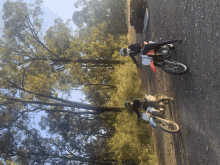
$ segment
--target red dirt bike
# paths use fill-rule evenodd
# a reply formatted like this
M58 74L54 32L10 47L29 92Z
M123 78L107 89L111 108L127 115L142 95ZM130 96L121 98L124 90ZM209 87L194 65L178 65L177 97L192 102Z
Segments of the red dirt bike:
M188 65L182 64L182 63L170 60L171 56L171 51L173 44L169 44L169 45L162 46L160 50L158 52L154 52L154 50L150 50L146 55L143 55L143 53L141 53L142 61L142 65L150 65L151 70L155 73L156 72L156 68L155 66L161 67L164 71L170 74L175 75L181 75L187 73L189 70L190 69L186 66ZM143 52L144 48L144 46L143 45L141 52Z

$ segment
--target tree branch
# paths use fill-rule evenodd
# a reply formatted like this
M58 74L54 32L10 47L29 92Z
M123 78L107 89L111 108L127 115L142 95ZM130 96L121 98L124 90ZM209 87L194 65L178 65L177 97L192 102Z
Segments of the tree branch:
M35 39L48 51L59 59L61 58L53 52L44 45L40 40L37 35L35 31L32 23L31 22L29 17L26 17L26 19L27 19L29 24L28 25Z

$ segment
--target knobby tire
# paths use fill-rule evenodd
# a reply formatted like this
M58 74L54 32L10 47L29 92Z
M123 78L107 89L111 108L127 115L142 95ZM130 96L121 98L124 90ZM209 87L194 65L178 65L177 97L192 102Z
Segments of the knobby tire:
M174 61L164 60L163 64L161 66L162 69L166 72L173 75L181 75L187 73L189 70L188 66L179 62ZM178 72L174 71L168 70L165 65L167 64L173 64L177 66L180 66L185 69L182 71L176 71Z
M169 120L166 121L168 122L175 127L174 131L173 129L170 129L162 125L164 124L160 123L159 122L159 126L166 132L170 133L174 133L179 132L180 128L178 124L176 122Z

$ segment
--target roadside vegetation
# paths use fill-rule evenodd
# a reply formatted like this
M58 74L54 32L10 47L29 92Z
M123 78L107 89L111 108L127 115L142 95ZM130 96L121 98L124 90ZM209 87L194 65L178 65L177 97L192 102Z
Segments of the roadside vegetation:
M3 8L4 34L0 41L0 130L0 156L6 161L12 161L22 165L35 164L90 164L155 164L155 159L151 134L151 129L148 124L137 122L137 116L124 108L124 101L143 97L141 82L136 68L129 57L122 58L119 54L120 48L128 45L126 20L124 15L126 0L102 0L103 4L98 0L79 0L75 5L83 10L73 13L73 21L79 27L73 36L68 20L65 24L61 18L56 19L51 27L46 31L46 35L42 37L42 0L37 0L35 4L30 5L21 1L14 2L9 0L5 2ZM80 90L86 95L86 100L89 104L78 102L70 101L71 91ZM37 130L30 121L39 111L44 111L46 115L41 117L41 121L37 123L41 130ZM48 138L41 135L42 129L47 132Z
M137 122L137 117L136 113L133 113L126 109L122 112L118 113L116 117L113 125L115 129L115 132L112 137L108 140L108 144L110 145L111 151L114 151L114 155L117 160L119 164L139 164L144 165L148 164L152 165L156 164L156 157L155 157L153 141L151 135L152 131L150 125L142 122L140 123ZM111 96L110 100L109 105L114 106L124 106L124 102L126 101L144 97L144 94L141 86L141 82L135 65L129 57L125 57L128 63L115 67L114 73L112 75L112 80L117 87L116 89L111 91ZM120 57L119 53L114 53L118 60L124 57Z

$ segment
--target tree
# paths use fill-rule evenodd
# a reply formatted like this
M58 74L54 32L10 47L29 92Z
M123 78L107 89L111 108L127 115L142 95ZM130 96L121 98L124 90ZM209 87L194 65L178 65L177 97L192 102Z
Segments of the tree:
M39 106L33 106L29 109L30 106L18 102L16 103L7 102L7 104L1 106L2 118L7 119L3 122L1 122L1 130L2 138L0 141L1 146L0 151L1 156L6 160L10 160L12 157L16 156L16 162L24 164L38 163L39 164L49 163L53 164L56 162L67 164L71 164L71 160L72 161L88 162L94 164L100 164L95 158L93 159L88 153L88 147L82 145L88 143L88 139L93 136L100 138L104 137L105 139L106 133L104 136L100 131L101 125L94 120L92 122L85 119L83 114L67 113L63 113L63 111L48 111L48 116L41 119L40 125L43 130L49 127L48 132L50 134L50 138L46 138L41 136L37 130L31 126L30 121L29 113L41 110L47 109L47 107ZM114 161L105 159L105 162ZM20 111L21 108L27 110L23 111ZM94 140L90 140L90 142L95 142ZM79 154L84 156L76 156ZM6 116L10 116L8 119ZM55 135L55 139L53 138Z
M125 7L126 1L122 0L79 0L75 3L75 7L77 8L81 7L81 11L75 11L73 14L72 19L75 24L80 28L91 27L97 26L98 23L101 23L106 22L108 26L107 27L107 32L112 35L116 36L121 35L126 35L127 33L127 26L125 20L126 20L125 11Z
M64 24L60 18L55 21L55 25L48 30L46 36L44 37L45 43L41 41L43 37L40 34L42 20L39 18L43 12L40 7L41 1L36 1L36 5L28 5L21 1L15 2L7 1L4 5L3 9L4 13L3 18L5 22L4 33L3 39L1 41L1 57L2 63L0 63L1 70L0 72L2 76L0 81L6 89L10 86L9 80L17 86L27 90L48 95L55 95L58 89L59 90L65 93L73 87L77 88L81 85L92 84L97 84L110 85L109 76L112 71L112 64L119 64L124 62L111 59L115 50L119 49L119 44L114 40L112 36L108 36L107 41L103 37L107 35L103 30L108 25L102 24L90 31L89 38L82 38L82 39L71 36L71 30L68 26L68 22ZM27 95L24 97L32 97ZM99 76L97 80L94 79Z
M36 99L42 99L41 94L48 96L56 96L57 92L59 91L68 93L68 90L84 85L84 90L88 95L87 99L96 105L104 105L109 97L108 90L111 89L105 86L112 87L110 74L111 75L113 71L112 64L117 64L122 62L113 59L112 56L120 47L120 42L116 40L113 36L107 34L106 29L107 24L104 23L90 29L88 34L79 38L71 36L71 30L68 26L68 22L64 24L60 18L55 20L55 25L48 30L45 37L45 43L41 42L42 36L40 36L41 30L42 19L39 18L43 13L40 7L42 2L43 1L36 1L35 5L28 5L20 1L15 2L7 1L4 5L3 9L4 13L3 18L5 22L4 33L3 39L1 41L1 51L0 56L2 63L0 63L1 70L0 71L1 76L0 81L1 87L7 89L11 92L12 96L19 95L23 98ZM83 63L87 67L83 68L79 63ZM93 84L89 86L88 84Z
M79 37L81 45L81 54L85 54L85 57L91 59L92 59L96 58L104 60L102 59L110 60L108 59L117 60L114 56L118 56L120 48L128 44L127 39L127 38L123 36L118 39L108 34L106 29L107 25L107 23L103 22L105 23L99 24L95 27L86 29L85 31L80 33ZM82 73L86 75L85 76L84 81L85 79L89 85L89 83L94 84L113 84L111 79L111 75L113 74L115 65L112 67L104 67L92 68L90 67L86 68L82 68ZM109 90L113 89L111 88L106 88L106 86L101 87L103 86L99 85L101 86L97 86L93 87L89 86L84 87L84 91L86 94L88 102L89 101L93 104L98 106L102 106L106 104L106 103L109 99Z
M0 96L6 102L0 102L0 105L5 105L16 102L20 102L25 105L29 103L35 104L46 105L54 106L69 107L79 108L84 109L97 111L101 113L108 111L119 112L120 112L125 108L119 107L102 107L94 106L90 104L87 104L78 102L70 101L60 98L51 96L47 96L42 94L35 93L27 91L24 92L28 92L44 98L49 98L58 101L62 102L61 103L57 102L53 102L37 101L24 99L14 98L10 97Z
M98 115L108 111L115 113L121 111L121 107L112 107L96 106L104 104L104 100L93 104L87 104L70 101L56 96L58 92L68 94L70 89L74 88L83 87L86 92L91 95L89 98L97 94L98 97L103 98L107 96L109 88L114 86L109 75L113 72L114 64L124 63L114 59L113 56L122 44L104 30L107 25L104 23L90 29L86 35L72 36L68 23L63 23L59 17L55 22L55 25L47 31L46 36L42 36L41 30L42 18L41 0L36 0L35 4L28 5L22 1L5 1L3 11L4 13L3 18L5 22L4 33L0 43L0 89L0 124L2 137L0 140L0 154L6 160L11 160L15 158L16 162L24 164L39 164L52 163L69 164L82 162L99 163L100 161L108 163L114 161L104 157L102 161L101 154L91 155L91 145L82 146L83 142L87 143L91 137L95 137L104 144L105 139L109 137L111 130L103 126ZM30 116L40 111L45 111L48 115L42 118L41 124L42 129L50 127L49 131L53 137L48 138L42 137L37 129L33 128L30 122ZM90 92L97 90L101 92ZM79 109L84 109L84 111L79 111ZM99 156L99 161L95 159ZM100 120L97 123L96 118ZM104 133L99 130L105 130Z

